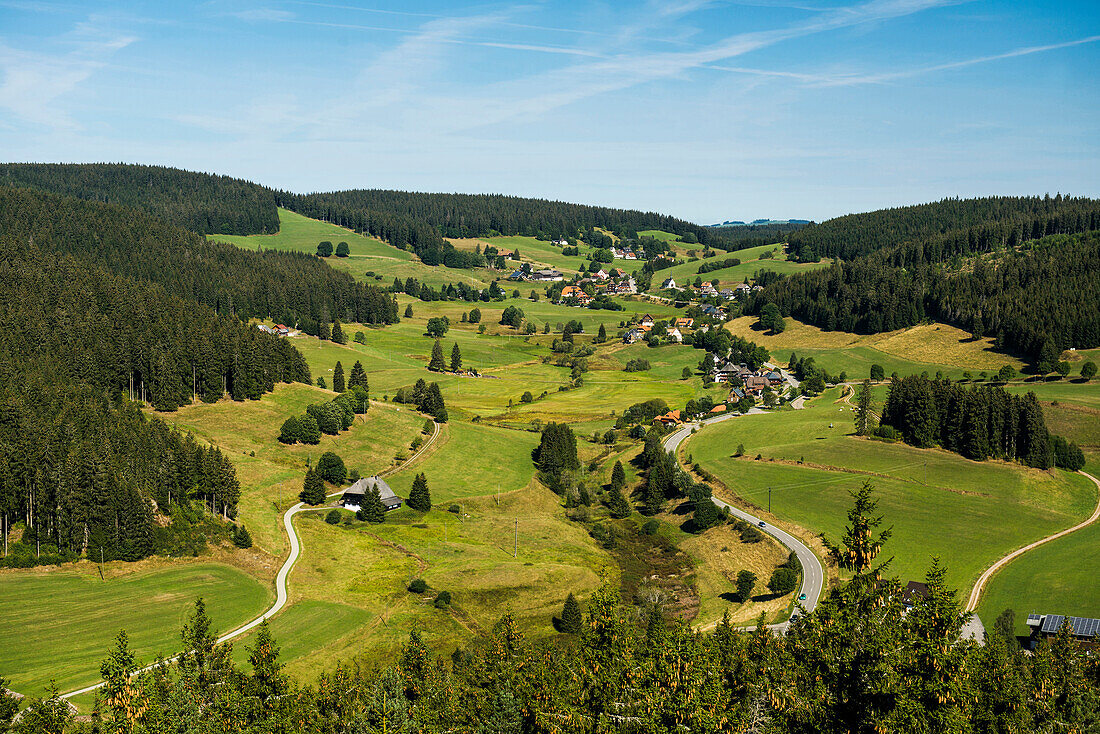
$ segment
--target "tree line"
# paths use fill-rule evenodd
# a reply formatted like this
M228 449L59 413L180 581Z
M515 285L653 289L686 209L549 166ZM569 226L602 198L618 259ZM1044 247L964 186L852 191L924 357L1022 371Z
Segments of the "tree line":
M1084 456L1077 446L1051 436L1045 424L1042 409L1034 393L1030 392L1023 396L1012 394L997 386L965 386L946 380L915 375L892 379L880 423L899 432L906 442L919 447L939 446L977 461L994 458L1020 461L1032 467L1047 469L1054 465L1076 471L1084 466Z
M273 233L280 229L274 193L268 188L243 180L220 175L192 172L169 167L106 163L74 164L0 163L0 184L41 190L87 200L109 203L142 210L176 226L201 234L224 234L243 235Z
M349 275L335 270L316 257L302 253L243 250L232 245L213 242L136 209L0 185L0 237L8 237L55 255L69 255L123 276L159 284L173 295L209 306L217 312L243 319L254 317L293 325L301 319L330 322L336 319L366 323L395 323L399 318L393 297L378 287L357 282Z

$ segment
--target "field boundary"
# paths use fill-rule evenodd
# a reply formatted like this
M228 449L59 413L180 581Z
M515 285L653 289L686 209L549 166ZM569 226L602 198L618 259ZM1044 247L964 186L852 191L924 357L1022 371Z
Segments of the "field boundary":
M1047 543L1063 537L1086 527L1100 519L1100 497L1098 497L1097 507L1089 518L1074 526L1033 542L1010 553L998 560L982 573L972 589L964 611L973 612L977 607L986 584L995 573L1023 554ZM1078 473L1090 479L1100 491L1100 480L1083 470L1079 470Z

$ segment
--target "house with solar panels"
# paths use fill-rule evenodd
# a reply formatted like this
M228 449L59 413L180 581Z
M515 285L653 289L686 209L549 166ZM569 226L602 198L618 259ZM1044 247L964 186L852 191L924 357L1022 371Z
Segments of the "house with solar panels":
M1030 613L1027 619L1027 624L1031 629L1031 648L1034 649L1042 639L1055 636L1064 625L1068 625L1071 635L1081 644L1090 648L1100 648L1100 619L1048 614L1042 614Z

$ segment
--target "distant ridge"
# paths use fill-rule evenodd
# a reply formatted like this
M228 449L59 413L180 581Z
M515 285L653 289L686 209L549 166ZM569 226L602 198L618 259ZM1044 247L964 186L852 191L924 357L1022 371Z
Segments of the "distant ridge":
M775 220L773 219L763 218L748 222L741 220L728 220L718 224L706 225L713 228L728 227L751 226L760 226L783 225L787 224L802 225L810 224L812 220L798 219Z

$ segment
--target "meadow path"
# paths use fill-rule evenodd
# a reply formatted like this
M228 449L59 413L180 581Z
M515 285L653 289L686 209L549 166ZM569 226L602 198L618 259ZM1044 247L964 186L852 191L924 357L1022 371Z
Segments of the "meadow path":
M765 523L755 516L715 497L711 497L715 504L722 508L727 508L731 514L759 528L776 539L785 547L795 553L803 569L802 582L799 592L807 597L802 603L807 611L811 611L816 607L823 589L826 577L825 570L817 556L801 541L789 533L769 523ZM701 428L710 424L741 417L738 413L732 413L693 424L687 424L671 435L664 442L664 449L675 454L682 442L692 435L693 428ZM776 623L768 627L781 633L786 631L790 622ZM760 409L754 409L745 415L764 414Z
M290 544L290 552L278 572L275 580L276 600L268 610L241 626L223 635L216 640L218 644L232 640L250 631L283 609L288 600L287 581L290 572L301 553L301 543L293 525L293 517L300 512L324 510L332 509L330 505L308 506L300 502L287 509L283 516L283 522ZM433 433L417 452L399 466L382 473L380 476L386 476L413 463L430 447L440 433L439 423L433 423ZM72 691L61 694L61 699L70 699L93 691L103 686L103 680L94 684ZM155 665L150 665L134 672L134 675L154 669ZM327 495L328 499L342 495L342 489ZM179 659L179 655L167 659L165 662L174 662Z
M975 611L986 583L996 572L1021 555L1033 549L1081 529L1100 519L1100 498L1098 498L1098 504L1092 515L1081 523L1036 541L1016 550L993 563L979 578L972 589L964 611L970 612ZM1100 490L1100 480L1087 472L1078 471L1083 475L1091 480Z

